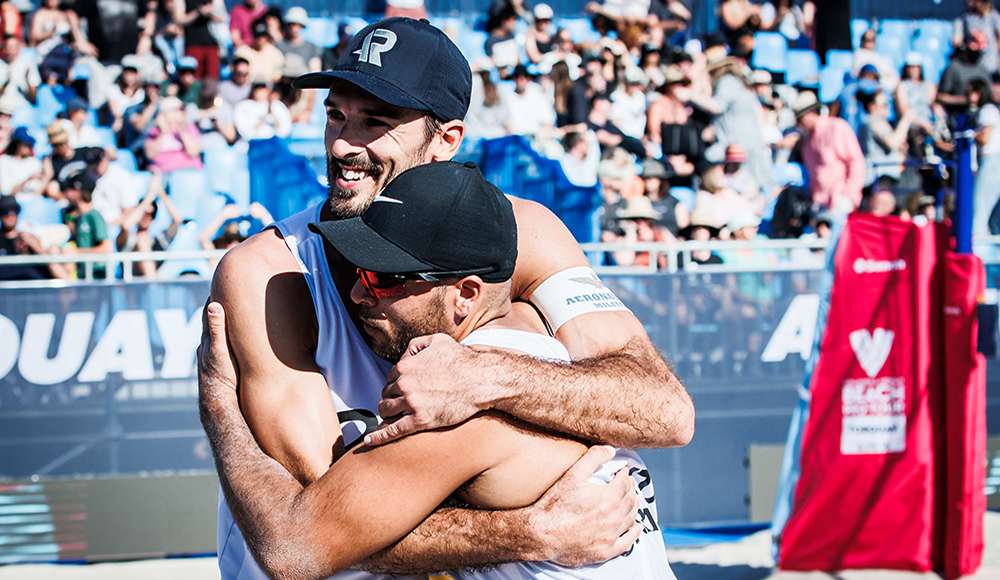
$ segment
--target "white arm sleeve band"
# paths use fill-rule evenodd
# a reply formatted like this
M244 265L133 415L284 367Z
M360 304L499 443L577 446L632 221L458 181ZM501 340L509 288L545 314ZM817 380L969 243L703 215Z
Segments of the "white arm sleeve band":
M588 267L574 267L559 272L546 279L531 295L529 299L543 315L553 334L566 322L580 315L595 312L630 311L615 294L601 282L594 270Z

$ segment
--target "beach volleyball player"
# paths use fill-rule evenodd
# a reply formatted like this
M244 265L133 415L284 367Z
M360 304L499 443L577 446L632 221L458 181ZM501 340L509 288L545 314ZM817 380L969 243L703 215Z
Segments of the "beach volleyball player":
M438 332L473 348L492 347L555 361L570 362L569 352L549 334L537 312L527 304L511 305L509 285L517 254L517 238L511 202L470 163L440 162L417 166L394 178L361 217L309 225L361 274L351 293L376 355L397 363L414 337ZM252 504L241 507L255 524L246 534L255 557L272 578L286 578L294 571L312 578L337 573L405 535L444 502L459 502L480 508L509 509L531 504L588 450L585 444L533 426L496 411L483 411L454 427L418 433L379 447L357 446L336 461L325 475L305 489L276 462L252 475L250 486L267 490L272 501L264 511ZM633 477L639 496L639 533L625 555L594 566L567 568L548 562L511 562L486 571L456 571L448 575L479 580L514 580L543 577L558 580L674 580L657 522L653 486L643 460L632 450L616 449L614 456L598 468L590 480L608 485L618 472ZM216 400L224 417L237 428L222 436L253 442L241 415L235 389L226 388ZM214 336L224 343L224 321L221 316L208 322ZM310 552L305 562L294 555ZM256 536L267 529L267 542ZM255 444L250 453L263 455Z
M340 429L337 411L375 408L392 423L371 435L378 444L411 432L459 423L484 408L506 412L529 424L617 447L665 447L685 444L693 433L693 409L689 399L632 314L615 303L591 271L573 238L555 216L537 204L511 198L517 224L519 258L511 282L511 298L535 305L576 362L566 365L500 352L476 352L441 334L416 339L393 369L367 348L349 292L357 280L356 270L307 230L307 223L360 215L389 180L410 167L452 158L462 140L471 84L468 64L443 33L421 21L388 18L358 32L333 71L306 75L295 82L302 88L328 88L326 137L330 201L277 224L229 252L215 273L211 298L225 306L229 345L239 372L239 405L264 456L224 436L230 425L216 416L209 385L237 383L225 363L203 348L199 358L203 420L215 453L221 482L238 520L245 505L268 507L268 491L248 484L252 475L275 460L304 485L320 479L343 449L344 441L359 435L354 420ZM630 478L620 478L608 486L591 486L586 468L571 470L531 507L501 511L439 509L404 539L359 564L364 569L395 573L414 573L517 560L554 560L570 564L600 562L628 548L614 532L629 516ZM247 550L224 501L220 506L219 563L225 578L263 577ZM609 458L606 448L594 448L579 461L592 470ZM598 303L586 299L594 294L606 298ZM242 518L242 527L256 525Z

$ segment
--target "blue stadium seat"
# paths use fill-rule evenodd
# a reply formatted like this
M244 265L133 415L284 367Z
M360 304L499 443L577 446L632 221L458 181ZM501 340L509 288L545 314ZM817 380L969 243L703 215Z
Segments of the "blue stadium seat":
M25 105L15 107L10 122L13 127L23 126L30 128L42 126L41 125L38 120L37 110L33 107L29 105Z
M801 50L797 49L788 51L788 66L786 72L786 83L795 86L795 85L812 88L818 87L819 81L819 59L817 54L811 50Z
M846 71L836 67L828 66L820 70L819 79L819 98L822 103L830 103L835 101L843 90L845 85L845 76L850 74L849 69Z
M804 169L800 164L792 162L786 163L776 163L773 167L774 177L777 183L782 186L791 186L804 187L807 183Z
M199 200L212 194L207 175L204 170L196 169L183 169L172 172L167 178L168 190L171 199L184 218L194 220L198 215Z
M37 121L42 126L48 126L56 119L57 115L65 109L65 104L52 87L44 83L37 91L36 98Z
M245 209L250 206L248 154L244 150L228 147L206 149L204 153L205 168L212 190L230 197L236 204Z
M907 39L912 38L914 31L914 23L910 20L884 19L879 22L879 35L889 35Z
M329 42L330 37L336 38L336 25L331 19L321 17L319 18L309 18L307 26L302 30L301 35L305 40L319 47L323 48L336 43L336 40Z
M693 189L686 187L675 187L670 188L669 193L683 205L688 212L690 212L694 209L696 200L696 193Z
M328 188L317 179L316 174L305 158L293 154L290 145L277 137L266 140L254 140L249 143L249 156L251 200L261 203L272 215L276 220L281 220L307 208L327 198ZM322 149L322 140L319 145Z
M753 68L766 70L777 73L786 71L788 66L787 58L788 46L786 38L779 33L765 32L759 32L754 35L754 47L752 63Z
M870 27L870 21L863 19L854 19L851 21L852 39L854 48L858 48L860 45L860 41L865 31L867 31Z
M900 69L905 61L905 54L909 51L912 40L912 36L901 36L894 34L879 34L876 38L876 52L884 57L889 59L895 69Z
M316 125L325 125L327 118L326 116L325 101L328 95L329 91L328 89L316 89L316 97L314 103L313 109L310 114L309 123Z
M114 133L110 128L97 126L95 130L98 136L101 147L108 148L117 148L117 140Z
M487 33L475 30L465 30L462 34L459 40L458 46L463 54L470 63L478 59L486 56L485 47L485 43L488 37Z
M137 162L134 153L129 149L117 149L117 156L115 163L128 171L133 173L137 171Z
M599 42L601 38L600 33L594 30L593 26L589 18L556 18L553 24L558 28L564 28L569 30L574 43L593 42Z
M854 55L853 51L839 50L828 50L826 57L826 67L831 68L836 68L845 72L852 70L854 59Z
M193 272L205 278L211 278L212 270L206 259L198 260L166 260L157 271L157 277L165 279L174 279L185 273ZM194 221L181 226L167 250L169 252L197 251L202 249L199 239L200 232Z
M228 204L228 200L226 196L217 194L213 194L204 197L199 200L197 217L195 221L198 225L199 232L206 228L209 223L218 216L224 207Z
M62 223L62 218L60 208L57 202L48 198L38 196L25 199L18 199L21 209L18 222L26 225L30 223L40 225L57 225Z

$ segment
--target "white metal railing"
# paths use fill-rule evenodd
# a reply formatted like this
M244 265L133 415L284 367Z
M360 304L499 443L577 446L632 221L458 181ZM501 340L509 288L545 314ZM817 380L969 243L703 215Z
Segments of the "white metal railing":
M697 270L704 273L754 271L818 270L824 268L821 260L797 260L790 254L794 250L812 251L827 249L828 239L783 239L779 240L760 239L744 241L693 241L616 243L581 243L581 248L592 256L607 252L626 251L649 252L649 266L594 266L599 273L646 274ZM52 281L46 285L63 285L93 280L93 264L105 264L109 272L114 272L122 264L122 281L150 280L132 275L132 267L135 262L204 259L220 259L227 250L198 250L179 252L127 252L103 254L79 254L0 256L0 268L10 265L46 265L52 263L75 263L83 265L84 277L80 280ZM692 252L703 250L713 251L741 249L773 251L779 254L777 263L764 266L759 265L725 264L699 265L691 261ZM977 252L986 264L1000 264L1000 235L976 238ZM665 270L658 268L658 257L665 256L667 265ZM17 282L0 282L0 287L20 284ZM107 282L116 281L112 276Z

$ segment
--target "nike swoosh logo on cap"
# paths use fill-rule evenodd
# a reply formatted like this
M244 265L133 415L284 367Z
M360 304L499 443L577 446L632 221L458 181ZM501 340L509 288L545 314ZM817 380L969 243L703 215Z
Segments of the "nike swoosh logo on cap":
M403 201L394 198L390 198L380 194L380 195L374 198L373 202L386 202L390 203L403 204Z

